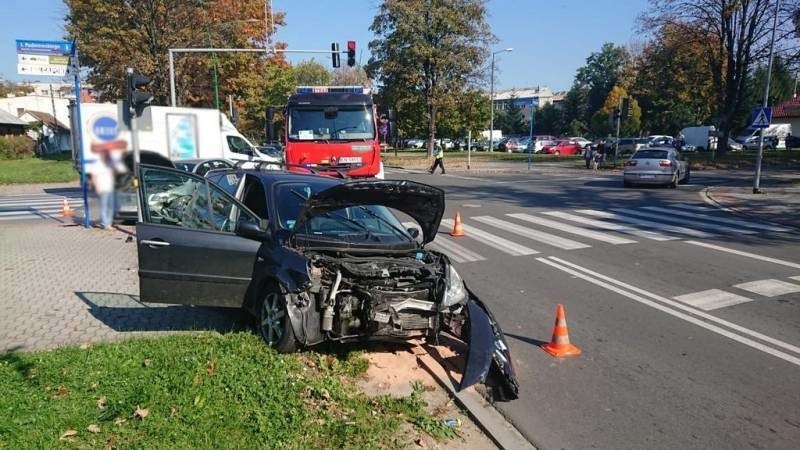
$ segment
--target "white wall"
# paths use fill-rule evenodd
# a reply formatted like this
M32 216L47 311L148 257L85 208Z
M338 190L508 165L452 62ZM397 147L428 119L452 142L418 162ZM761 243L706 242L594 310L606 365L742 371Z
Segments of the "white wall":
M18 118L18 109L21 108L28 110L39 111L53 114L53 108L51 98L42 96L29 95L25 96L5 98L0 98L0 108L10 113ZM69 99L54 98L57 120L69 128L70 124L68 109Z

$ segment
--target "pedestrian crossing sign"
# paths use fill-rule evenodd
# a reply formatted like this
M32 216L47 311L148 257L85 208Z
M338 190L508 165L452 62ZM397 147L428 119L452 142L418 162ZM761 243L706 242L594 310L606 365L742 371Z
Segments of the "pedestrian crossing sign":
M766 128L770 126L771 120L771 108L755 108L752 112L752 119L751 123L750 128Z

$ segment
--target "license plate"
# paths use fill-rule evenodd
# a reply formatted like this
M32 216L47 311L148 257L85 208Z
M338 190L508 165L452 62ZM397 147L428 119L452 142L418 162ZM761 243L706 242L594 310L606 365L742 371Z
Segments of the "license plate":
M363 162L361 157L340 157L339 159L339 163L344 164L348 164L359 163Z
M655 175L639 175L639 178L642 179L654 179L655 177Z

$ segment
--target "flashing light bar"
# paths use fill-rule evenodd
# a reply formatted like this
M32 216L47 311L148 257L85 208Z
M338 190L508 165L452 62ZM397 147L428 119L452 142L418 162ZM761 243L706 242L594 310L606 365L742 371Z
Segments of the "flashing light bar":
M371 89L360 86L299 86L295 89L297 94L308 93L350 93L369 94Z

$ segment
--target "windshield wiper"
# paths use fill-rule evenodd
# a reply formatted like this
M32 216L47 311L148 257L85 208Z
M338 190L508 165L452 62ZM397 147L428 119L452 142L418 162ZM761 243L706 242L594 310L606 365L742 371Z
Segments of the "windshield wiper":
M372 217L377 219L388 226L401 235L407 237L409 241L413 241L413 239L408 233L408 232L396 226L386 219L362 205L360 205L357 207Z

